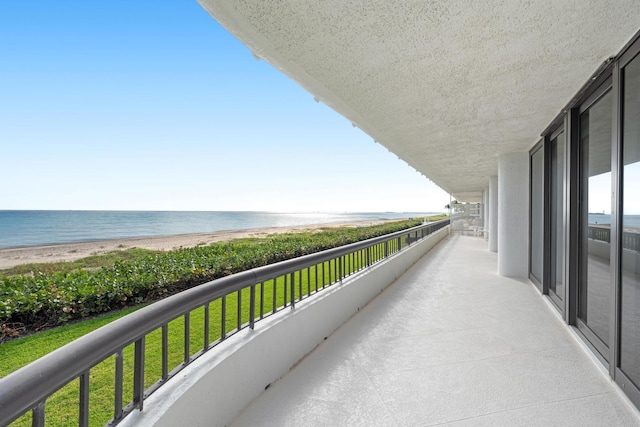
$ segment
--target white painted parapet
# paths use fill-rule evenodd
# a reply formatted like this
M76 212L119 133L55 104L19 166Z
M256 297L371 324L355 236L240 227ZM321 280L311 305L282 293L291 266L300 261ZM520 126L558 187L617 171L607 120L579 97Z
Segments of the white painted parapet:
M624 271L632 274L639 275L640 273L640 252L638 252L623 248L622 253L622 266ZM589 256L600 257L604 263L609 264L610 262L610 255L611 245L607 242L592 239L588 239L588 250Z
M528 278L529 202L529 156L527 152L518 152L501 155L499 159L498 190L499 205L498 210L498 272L501 276L524 278Z
M296 303L295 309L285 309L257 323L255 330L245 329L224 341L188 366L144 402L144 411L133 411L120 425L128 427L137 426L205 426L210 427L227 425L253 400L271 384L283 376L299 361L364 306L393 282L419 259L449 234L449 225L388 259L320 292L312 297Z

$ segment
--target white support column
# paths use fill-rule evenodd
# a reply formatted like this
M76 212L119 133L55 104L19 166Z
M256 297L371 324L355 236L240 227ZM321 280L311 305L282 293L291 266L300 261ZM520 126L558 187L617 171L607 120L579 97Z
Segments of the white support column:
M491 176L489 183L489 250L492 252L498 252L498 219L499 215L498 208L498 186L499 188L498 180L498 176Z
M484 220L483 225L484 230L483 236L485 240L488 240L488 233L490 213L489 212L489 187L486 187L483 191L483 203L484 207L483 220Z
M499 159L498 186L499 210L498 233L498 274L503 276L524 278L528 277L529 201L529 156L527 152L518 152L501 155Z

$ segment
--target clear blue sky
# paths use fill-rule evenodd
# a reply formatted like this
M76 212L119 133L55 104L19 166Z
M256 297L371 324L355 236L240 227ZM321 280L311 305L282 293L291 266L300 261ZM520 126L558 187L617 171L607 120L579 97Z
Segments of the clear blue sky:
M0 3L0 209L256 210L279 211L443 211L449 196L324 104L314 102L313 96L264 61L257 61L248 50L208 15L196 1L32 1L6 0Z

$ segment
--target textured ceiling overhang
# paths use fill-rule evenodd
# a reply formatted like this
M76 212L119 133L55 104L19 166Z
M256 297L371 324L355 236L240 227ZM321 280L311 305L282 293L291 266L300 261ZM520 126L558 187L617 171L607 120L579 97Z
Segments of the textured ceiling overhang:
M492 175L497 175L498 156L505 153L528 151L539 139L540 134L607 58L618 53L640 28L640 0L548 0L542 1L488 0L483 1L453 0L420 1L356 0L198 0L218 22L252 50L256 56L267 61L300 84L317 99L331 107L414 168L460 200L477 201Z

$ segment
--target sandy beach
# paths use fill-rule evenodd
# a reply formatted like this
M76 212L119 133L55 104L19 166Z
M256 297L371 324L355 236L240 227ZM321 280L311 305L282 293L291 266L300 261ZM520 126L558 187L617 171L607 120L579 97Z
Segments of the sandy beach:
M105 240L101 241L62 244L5 249L0 249L0 270L23 264L67 261L71 261L93 255L97 255L136 247L154 250L167 251L184 247L192 247L206 245L217 242L249 237L264 237L270 234L275 234L302 231L319 231L326 228L364 226L374 225L389 222L398 221L398 219L388 220L364 221L354 222L319 224L311 225L226 231L139 238Z

